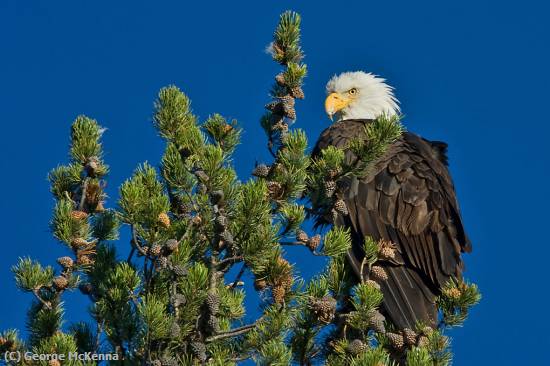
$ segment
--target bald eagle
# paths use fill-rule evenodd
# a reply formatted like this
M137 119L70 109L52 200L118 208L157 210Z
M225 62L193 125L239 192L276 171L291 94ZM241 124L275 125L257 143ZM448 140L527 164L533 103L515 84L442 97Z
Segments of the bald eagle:
M395 258L383 261L381 265L387 273L387 280L379 281L384 298L381 310L389 321L399 329L414 329L418 322L434 327L437 322L437 309L435 301L442 288L450 278L461 278L463 267L461 253L471 251L471 245L464 228L452 180L449 173L446 153L447 144L437 141L429 141L410 132L404 132L398 140L392 144L383 156L373 163L373 168L364 176L347 177L346 188L341 197L347 205L348 213L337 215L334 225L340 225L350 229L352 237L352 248L347 255L349 264L358 278L362 278L363 242L365 237L369 236L376 240L392 241L396 249ZM393 88L386 84L384 79L366 72L346 72L331 79L327 85L326 112L336 122L322 132L312 153L313 157L319 156L321 150L332 145L346 150L346 159L353 159L353 153L346 147L351 140L364 134L364 127L383 114L391 116L400 113L399 103L393 93Z

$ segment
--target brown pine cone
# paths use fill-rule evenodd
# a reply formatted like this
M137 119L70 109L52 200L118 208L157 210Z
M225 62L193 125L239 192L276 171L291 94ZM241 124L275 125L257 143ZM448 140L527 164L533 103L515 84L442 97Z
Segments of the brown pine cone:
M252 175L256 176L257 177L266 177L269 175L270 171L270 167L265 164L260 164L256 166L252 173Z
M386 272L383 267L379 266L372 266L371 268L371 272L370 272L374 279L385 281L388 279L388 276Z
M191 352L199 361L204 362L207 360L206 349L206 348L205 344L201 342L196 341L190 343Z
M53 286L58 290L63 290L67 288L68 284L68 279L63 276L58 276L53 279Z
M429 338L423 335L422 335L418 337L417 346L420 347L426 347L429 343Z
M82 255L77 257L77 265L84 266L88 266L93 264L94 262L94 261L90 256L86 255Z
M267 183L267 188L269 192L270 196L276 198L280 196L282 192L282 188L281 184L275 181L271 181Z
M328 324L332 321L335 315L336 307L337 303L335 299L330 296L325 296L320 299L315 298L311 299L308 305L313 312L317 317L320 322Z
M347 351L352 355L358 355L366 351L367 351L368 347L362 340L358 339L353 339L347 346Z
M404 338L401 334L393 333L386 333L386 335L392 347L396 350L400 351L404 349L405 343Z
M202 222L202 218L198 215L197 215L193 217L191 221L193 225L200 226Z
M149 254L152 256L159 256L161 252L162 248L161 246L157 244L153 244L149 249Z
M276 75L275 79L278 84L282 86L284 86L286 85L286 81L283 73L279 73L281 74Z
M87 295L91 294L93 290L93 286L89 283L83 283L79 285L79 290L80 290L82 294Z
M344 200L340 199L338 199L334 204L334 208L337 212L341 214L346 215L348 214L348 210Z
M317 234L316 234L308 240L307 245L309 249L313 252L317 249L320 244L321 240L321 235Z
M383 334L386 332L385 327L384 320L385 322L385 317L378 311L373 311L369 316L369 326L376 332Z
M72 240L71 245L74 249L78 249L87 247L90 244L83 238L76 238Z
M297 86L292 88L291 87L290 91L293 97L297 99L304 99L305 96L303 91L301 87Z
M272 293L273 299L277 304L281 304L283 303L285 299L286 291L284 287L282 286L277 285L272 288Z
M324 192L326 197L332 197L334 194L337 186L335 181L331 180L328 180L324 182Z
M70 269L73 267L74 263L73 259L72 258L68 256L64 256L57 259L57 263L63 267L65 269Z
M254 287L256 290L257 291L261 291L265 290L267 286L267 282L263 279L255 279L254 283Z
M216 314L219 312L220 300L219 296L217 293L209 291L206 298L205 303L207 307L210 314Z
M178 251L179 246L179 242L175 239L170 239L166 241L165 247L167 252L169 253L173 253Z
M158 215L158 222L161 226L165 228L169 228L171 224L170 219L167 213L166 213L163 212Z
M417 342L417 335L412 329L408 328L404 328L402 331L403 336L406 344L410 346L415 345Z
M374 287L375 288L379 290L381 289L380 285L376 282L377 281L371 280L370 279L365 281L365 285Z
M461 292L458 288L452 287L451 288L447 288L443 290L443 294L448 297L452 299L456 299L460 298L461 294Z
M87 218L88 217L88 213L78 210L73 210L71 213L71 218L75 220L83 220Z
M55 358L48 360L48 366L61 366L61 365L60 361L56 358Z
M168 264L168 258L164 257L158 257L155 262L157 267L161 269L163 269L167 268Z
M306 232L302 230L298 230L296 236L297 241L304 243L307 243L309 238Z

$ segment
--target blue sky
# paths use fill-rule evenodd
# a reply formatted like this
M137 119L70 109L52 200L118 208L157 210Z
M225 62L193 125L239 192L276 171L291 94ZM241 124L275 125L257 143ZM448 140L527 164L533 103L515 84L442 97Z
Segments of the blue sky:
M548 105L550 74L548 6L541 1L388 1L272 2L92 1L27 1L5 0L0 3L0 101L4 137L0 145L2 254L0 258L0 328L24 328L25 314L31 297L16 290L9 267L21 256L31 255L45 264L54 264L55 258L66 253L47 231L53 201L45 178L48 170L67 159L69 125L78 114L87 114L108 128L104 141L107 161L113 169L107 184L113 206L118 186L141 161L157 164L164 146L151 125L152 104L160 87L176 83L192 98L194 112L203 119L215 112L238 119L246 131L236 156L240 177L246 180L255 161L268 159L264 136L258 124L272 79L279 69L264 52L280 12L291 7L303 15L303 44L310 73L305 86L306 100L298 103L298 125L306 130L312 141L329 122L323 112L324 84L336 72L362 69L384 76L395 89L401 102L407 128L427 138L449 142L450 163L465 222L475 250L467 258L466 276L480 285L484 298L463 327L452 331L455 365L539 363L550 344L546 263L550 254L548 239L542 236L547 229L549 197L545 190L550 180L548 145ZM308 277L318 268L304 251L293 251L288 255ZM85 302L70 294L79 305L68 308L70 318L83 319Z

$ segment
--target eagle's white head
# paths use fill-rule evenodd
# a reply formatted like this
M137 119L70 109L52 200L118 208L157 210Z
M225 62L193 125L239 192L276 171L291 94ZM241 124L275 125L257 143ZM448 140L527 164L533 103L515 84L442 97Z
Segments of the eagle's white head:
M327 84L326 88L328 96L325 102L325 108L327 113L331 119L335 117L337 121L344 119L374 119L384 114L388 116L394 115L400 112L399 102L395 97L393 93L393 88L385 83L385 79L376 76L370 73L360 71L354 72L346 72L332 77Z

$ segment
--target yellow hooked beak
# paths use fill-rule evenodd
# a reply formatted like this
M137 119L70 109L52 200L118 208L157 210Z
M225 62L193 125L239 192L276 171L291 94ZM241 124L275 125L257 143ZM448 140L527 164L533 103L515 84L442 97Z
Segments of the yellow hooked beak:
M335 93L337 92L331 94L326 98L325 103L325 108L326 112L331 120L334 114L346 107L350 104L351 98L346 97L339 93Z

